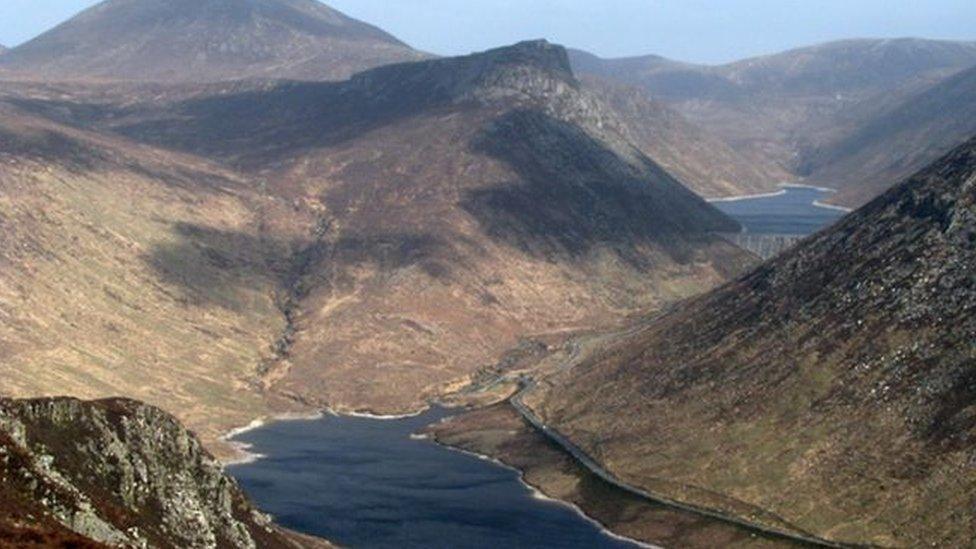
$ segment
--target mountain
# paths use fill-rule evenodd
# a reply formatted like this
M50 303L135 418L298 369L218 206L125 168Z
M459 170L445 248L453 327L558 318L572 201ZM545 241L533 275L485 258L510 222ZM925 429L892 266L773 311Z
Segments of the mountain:
M349 17L315 0L106 0L32 40L10 51L0 63L0 69L46 80L108 79L168 81L210 81L245 78L343 79L355 72L393 62L419 59L425 57L383 31Z
M967 546L973 543L974 442L976 435L976 386L974 382L976 309L976 150L976 138L838 223L742 278L685 303L603 349L577 367L543 385L528 401L552 428L566 434L622 480L680 500L696 489L762 508L803 529L837 541L892 546Z
M210 547L331 548L325 541L292 534L272 524L271 519L255 510L232 479L225 475L220 464L203 449L199 441L166 412L132 401L120 399L86 402L62 398L22 401L0 400L0 473L5 481L0 486L0 543L6 547L74 547L149 546L163 548Z
M13 396L71 394L91 398L115 394L130 395L176 413L213 448L221 431L273 413L329 407L343 411L411 412L475 374L522 340L592 327L699 292L740 273L755 259L714 234L739 228L640 152L613 110L583 88L571 73L565 49L542 42L531 42L469 56L379 67L344 82L243 82L209 85L9 86L5 105L24 120L1 145L21 170L4 174L3 218L12 220L2 241L0 268L16 275L0 294L0 308L17 320L0 339L4 391ZM69 151L27 161L46 148Z
M779 183L790 180L791 175L774 164L740 154L721 139L691 122L665 103L651 99L645 90L637 87L618 84L606 79L586 75L581 80L588 91L597 95L612 108L629 129L629 137L648 157L653 159L697 194L708 198L762 193L776 188Z
M803 156L837 137L833 133L837 127L850 128L852 119L864 121L877 114L879 104L892 105L976 64L976 43L912 39L863 39L834 42L716 66L694 65L651 56L622 59L602 59L584 52L574 52L573 63L579 72L640 86L655 98L668 104L697 125L725 140L739 154L778 166L800 179L810 170ZM847 204L864 203L855 198Z
M976 67L953 76L902 101L884 105L881 111L858 119L836 137L803 155L801 169L812 183L830 185L841 191L834 199L842 202L860 204L879 194L886 188L887 182L905 177L927 165L976 133Z

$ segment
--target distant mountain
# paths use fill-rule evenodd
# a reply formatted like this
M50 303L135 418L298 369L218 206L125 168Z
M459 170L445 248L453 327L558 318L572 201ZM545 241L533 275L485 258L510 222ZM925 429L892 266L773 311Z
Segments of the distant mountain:
M153 232L167 219L182 219L157 237L166 243L140 245L156 273L146 278L177 296L192 296L189 311L214 311L227 323L235 319L251 330L262 327L261 338L225 334L224 351L249 351L245 341L275 351L271 361L252 354L240 366L253 369L253 383L276 396L317 407L396 413L408 412L490 364L525 337L591 327L710 288L752 265L753 257L712 234L740 228L645 156L631 141L617 113L580 85L572 73L564 49L541 42L530 42L469 56L384 66L339 83L257 82L129 91L117 98L101 88L86 102L83 89L45 90L9 100L20 110L170 154L203 156L251 182L250 190L225 185L254 209L247 216L208 209L213 221L195 214L146 220ZM267 313L262 296L274 295L281 312L276 321L250 324ZM163 189L138 196L182 203ZM279 327L278 338L266 340L266 327ZM213 285L226 277L241 283ZM199 394L207 404L220 400Z
M704 197L719 197L761 193L777 188L778 184L789 180L793 177L785 170L759 157L748 157L734 150L721 139L691 122L665 103L651 99L648 93L641 88L616 83L610 80L586 75L581 79L587 90L597 95L612 108L629 129L629 137L647 156L655 160L692 190Z
M49 80L70 79L115 79L169 81L206 81L258 77L310 79L342 79L356 72L383 64L426 57L390 35L372 26L350 18L316 0L106 0L53 29L10 51L0 63L2 69Z
M890 181L905 177L930 163L976 133L976 67L953 76L904 100L885 103L883 109L857 119L835 138L803 155L800 168L812 182L834 186L842 191L833 199L841 202L859 204L882 192Z
M118 399L89 402L63 398L22 401L0 400L0 476L0 545L7 547L77 547L82 548L135 546L167 548L203 547L308 549L332 547L327 542L285 531L252 506L235 482L224 473L220 464L202 448L199 441L167 413L133 401Z
M549 380L530 401L549 425L567 435L625 481L683 500L696 491L711 494L713 506L724 499L765 509L803 529L837 541L895 546L969 546L974 542L972 497L976 484L973 447L976 440L976 347L976 280L971 269L976 262L976 140L972 140L839 223L733 283L682 304L633 335L623 337L565 375Z
M655 56L607 60L577 51L572 56L574 67L581 72L640 86L657 99L668 103L691 121L722 138L741 155L777 165L800 179L809 168L803 159L805 154L831 140L836 126L849 127L851 119L865 120L877 112L877 106L903 100L947 78L976 64L976 43L910 39L864 40L834 42L717 66L685 64ZM854 204L861 199L851 194Z

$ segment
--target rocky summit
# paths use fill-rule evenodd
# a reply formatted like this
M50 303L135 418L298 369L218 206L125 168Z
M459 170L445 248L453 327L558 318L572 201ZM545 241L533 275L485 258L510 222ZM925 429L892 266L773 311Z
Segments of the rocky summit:
M625 481L681 500L698 491L728 498L728 509L742 503L766 509L800 528L838 542L890 546L962 546L971 542L973 501L976 428L974 367L976 352L976 140L973 140L820 234L742 278L684 304L640 330L605 347L591 359L547 384L530 401L544 418Z

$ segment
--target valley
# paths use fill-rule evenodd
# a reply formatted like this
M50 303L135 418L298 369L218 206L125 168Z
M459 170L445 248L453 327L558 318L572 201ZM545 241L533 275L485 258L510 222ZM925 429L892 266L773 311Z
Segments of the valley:
M907 38L839 40L721 64L688 63L653 55L607 58L538 38L456 55L432 54L315 0L92 0L75 16L0 55L0 546L203 548L448 547L962 547L973 543L976 446L976 140L976 41Z

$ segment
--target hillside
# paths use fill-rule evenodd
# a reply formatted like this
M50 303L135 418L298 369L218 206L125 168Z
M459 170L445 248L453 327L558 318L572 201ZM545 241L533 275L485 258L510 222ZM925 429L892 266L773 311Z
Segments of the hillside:
M80 170L51 165L55 175L31 175L43 162L9 174L7 207L14 212L7 265L28 295L11 285L6 308L24 323L7 337L3 391L12 394L131 395L175 412L210 443L226 423L298 406L402 413L451 388L525 338L616 322L624 315L691 295L740 273L754 258L711 234L739 226L685 188L632 145L615 113L575 81L563 49L538 41L465 57L381 67L340 83L251 83L172 87L20 87L6 100L11 107L77 138L98 139L114 149L99 154L111 160ZM48 318L62 301L78 309L78 319ZM48 182L46 193L17 193L32 177ZM49 218L32 218L33 199L51 204ZM74 256L68 243L77 237L92 250ZM18 138L9 145L17 159L31 149ZM166 395L151 388L172 384L181 389ZM160 165L143 165L142 153L158 159ZM103 311L105 321L91 322L91 310ZM145 384L146 371L159 381Z
M578 86L562 49L537 41L466 57L384 67L361 74L346 84L285 85L180 103L154 120L114 121L115 129L132 137L203 152L245 170L275 166L265 174L273 192L303 206L319 239L307 252L295 289L294 331L284 360L268 374L275 389L305 402L390 413L408 411L498 356L526 336L592 326L696 292L736 272L751 259L708 233L737 226L683 187L628 142L613 112Z
M707 198L763 193L776 188L779 183L790 180L791 175L781 168L738 153L722 140L690 122L675 110L663 103L652 99L640 88L617 84L609 80L585 75L581 80L588 91L599 96L627 126L630 138L638 148L696 193Z
M890 181L904 178L925 166L976 133L976 67L951 77L904 100L885 107L881 112L854 123L848 131L842 133L827 143L803 155L801 169L806 172L811 183L830 185L841 190L832 200L852 204L863 203L884 191Z
M591 359L546 384L527 400L551 426L566 434L619 477L630 483L680 499L694 487L759 506L810 532L839 541L897 546L967 546L973 543L973 442L976 431L973 406L976 322L976 288L972 268L976 261L976 148L975 139L837 224L733 283L685 303L633 335L609 345Z
M388 63L419 59L425 57L383 31L351 18L314 0L106 0L4 55L0 70L44 80L109 79L167 81L209 81L246 78L344 79L355 72Z
M69 399L45 399L25 401L0 400L0 477L0 543L6 547L52 546L71 547L147 546L165 548L207 547L328 548L327 542L284 531L252 507L234 481L225 475L219 463L202 448L198 440L170 416L157 409L121 399L86 402Z
M853 133L860 125L873 123L873 117L884 113L877 108L879 104L892 106L976 64L976 43L913 39L861 40L833 42L717 66L694 65L651 56L622 59L602 59L583 52L574 52L573 62L578 71L638 86L674 108L692 122L726 141L737 153L764 165L774 165L793 174L795 180L809 174L810 169L805 154L837 139L834 130L840 126ZM865 191L844 204L857 205L876 195ZM909 176L911 171L870 176L877 181L886 175ZM845 182L854 184L861 179L852 177ZM885 162L896 162L893 154Z
M115 137L71 128L24 112L0 100L0 302L0 394L8 396L72 395L88 399L127 394L175 412L211 444L221 433L270 412L266 400L255 391L260 365L273 356L272 345L286 325L276 302L276 291L288 251L259 238L262 217L277 207L271 200L259 201L241 176L197 158L154 149Z

